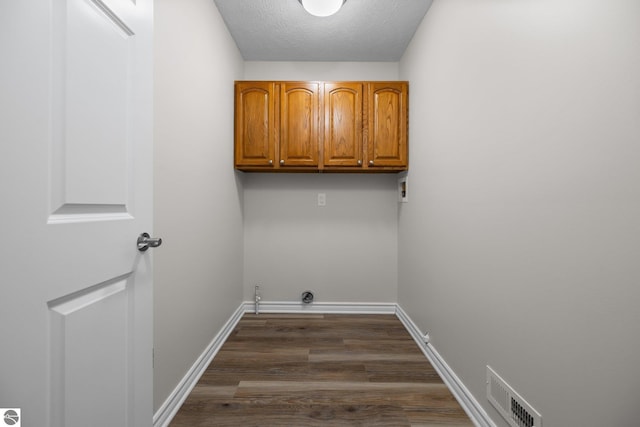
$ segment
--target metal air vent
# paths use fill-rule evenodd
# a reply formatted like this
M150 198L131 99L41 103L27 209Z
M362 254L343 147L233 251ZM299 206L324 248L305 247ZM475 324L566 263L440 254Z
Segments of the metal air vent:
M487 366L487 397L489 401L498 411L511 427L542 427L542 416L530 405L489 366Z

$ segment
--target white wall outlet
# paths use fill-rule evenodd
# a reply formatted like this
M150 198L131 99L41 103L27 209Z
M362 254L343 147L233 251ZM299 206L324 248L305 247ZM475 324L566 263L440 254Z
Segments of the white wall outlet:
M326 206L326 193L318 193L317 196L317 205L320 206Z
M423 339L425 343L429 343L430 342L430 338L429 333L425 333L423 337Z

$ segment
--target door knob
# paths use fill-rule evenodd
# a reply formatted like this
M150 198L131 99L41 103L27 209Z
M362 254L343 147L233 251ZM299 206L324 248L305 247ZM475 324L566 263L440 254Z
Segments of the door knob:
M145 232L139 235L137 241L137 246L138 250L143 252L147 250L148 248L153 247L159 247L162 243L162 238L151 238L149 234Z

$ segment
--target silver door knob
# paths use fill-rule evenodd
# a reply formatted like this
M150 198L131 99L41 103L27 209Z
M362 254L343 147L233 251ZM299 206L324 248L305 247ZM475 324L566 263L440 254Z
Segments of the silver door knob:
M162 243L162 238L151 238L149 234L145 232L138 236L137 243L137 247L139 251L145 251L151 247L159 247Z
M370 166L373 166L374 165L374 161L372 160L370 160L369 163Z

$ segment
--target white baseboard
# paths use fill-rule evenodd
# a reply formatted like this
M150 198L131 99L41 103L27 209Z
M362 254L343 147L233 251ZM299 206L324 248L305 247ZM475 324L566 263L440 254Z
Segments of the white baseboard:
M496 425L479 403L454 372L431 344L424 341L424 335L402 308L398 304L396 314L417 344L445 383L449 388L456 399L470 418L476 427L496 427Z
M423 339L424 335L401 307L394 303L320 303L304 304L300 302L279 302L265 301L259 303L259 313L286 313L297 314L301 313L346 314L395 314L403 324L417 344L441 377L459 403L477 427L496 427L492 420L465 386L432 345L425 343ZM167 427L185 400L239 321L244 313L255 313L255 303L249 301L241 304L173 391L154 415L153 420L153 427Z
M231 316L198 359L158 410L153 417L153 427L167 427L186 399L208 366L229 336L245 312L245 305L243 302Z
M305 304L301 302L260 301L259 306L259 313L286 313L297 314L301 313L344 314L395 314L396 310L397 304L393 303L342 303L336 302L332 303L316 302L309 304ZM244 303L246 312L255 312L255 303L251 301Z

